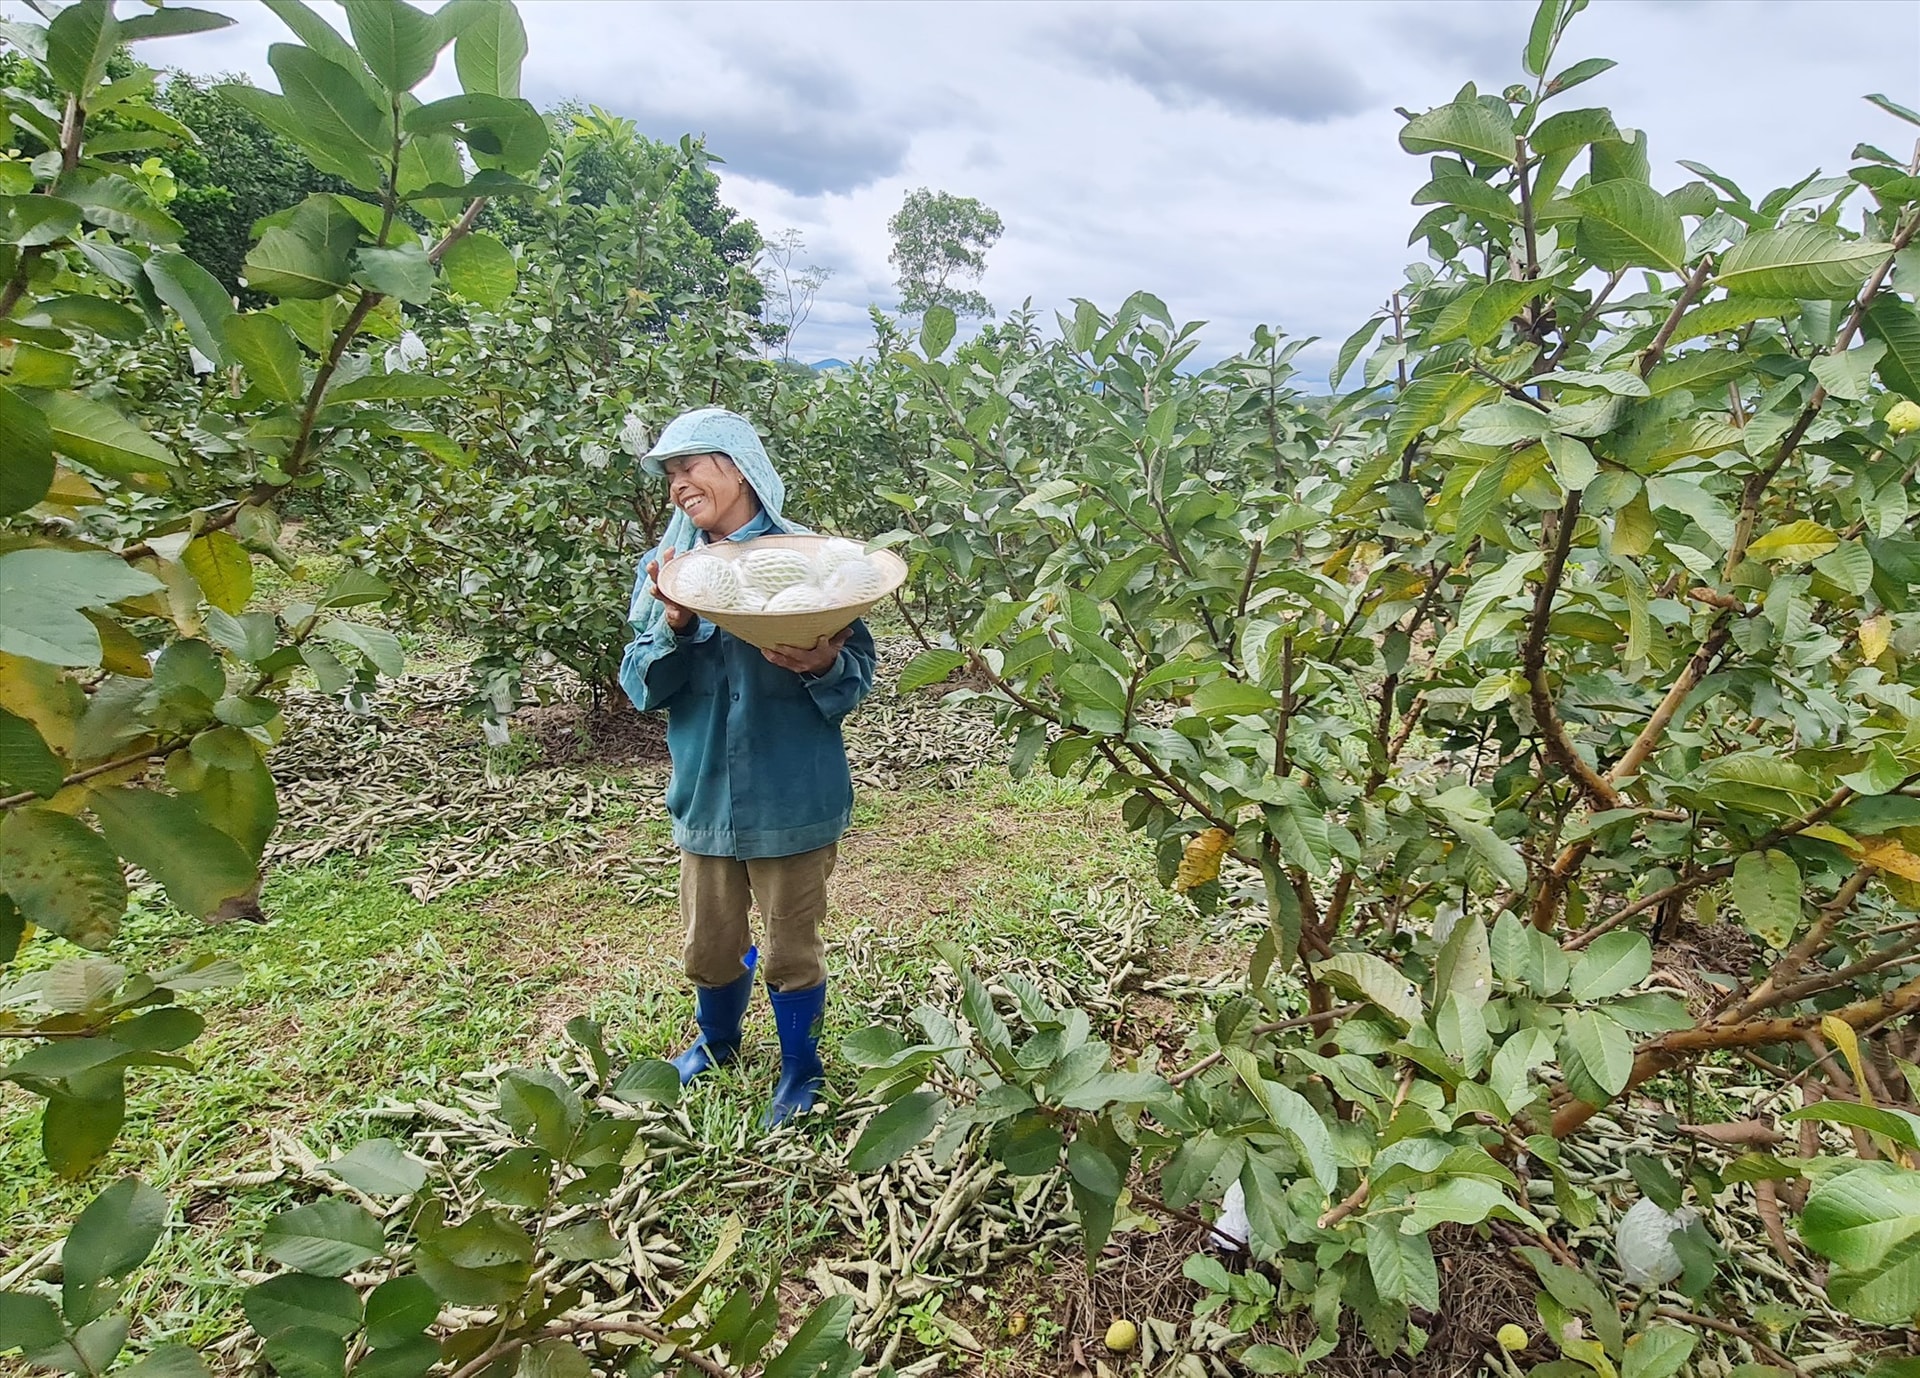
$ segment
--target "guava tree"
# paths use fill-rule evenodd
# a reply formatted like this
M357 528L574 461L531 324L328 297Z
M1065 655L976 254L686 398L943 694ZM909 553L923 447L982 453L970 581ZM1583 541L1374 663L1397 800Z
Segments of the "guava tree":
M1442 1221L1548 1233L1511 1167L1519 1153L1554 1180L1557 1221L1589 1223L1593 1202L1559 1169L1557 1140L1650 1076L1711 1052L1759 1049L1805 1070L1839 1037L1860 1048L1861 1098L1904 1099L1914 1074L1902 1023L1920 1009L1920 742L1912 618L1919 573L1908 498L1919 457L1920 331L1909 247L1920 219L1917 161L1863 144L1847 177L1813 177L1758 198L1695 163L1693 182L1658 190L1644 135L1566 97L1612 63L1555 61L1575 5L1546 0L1524 50L1530 85L1458 98L1408 120L1400 141L1432 171L1416 199L1428 259L1340 352L1339 375L1361 363L1361 388L1311 409L1294 396L1276 339L1200 375L1181 371L1195 334L1142 293L1111 315L1080 303L1055 349L946 360L953 319L929 311L919 348L895 354L933 443L897 496L929 648L905 676L911 686L971 668L1015 741L1014 764L1089 775L1159 847L1163 877L1207 902L1252 893L1267 915L1244 997L1195 1030L1180 1074L1114 1063L1084 1018L1015 988L1012 1011L970 986L967 1030L877 1031L848 1048L888 1106L861 1138L872 1156L979 1131L1017 1172L1067 1165L1094 1249L1137 1166L1173 1209L1244 1188L1255 1240L1331 1343L1344 1306L1383 1350L1413 1342L1408 1307L1437 1308L1428 1230ZM1695 1006L1647 989L1653 939L1724 913L1749 929L1761 953ZM1070 391L1065 444L1029 446L1033 414ZM1917 1287L1855 1308L1881 1322L1920 1307ZM1876 98L1894 133L1920 117Z
M351 42L295 0L273 7L301 41L270 50L281 93L231 86L226 93L356 192L315 195L264 220L244 268L247 285L274 304L241 312L211 273L175 248L183 233L127 160L196 136L153 104L150 69L106 81L106 63L120 45L225 25L224 15L174 8L119 17L109 0L78 0L45 24L9 23L5 36L60 96L52 102L16 86L0 94L11 120L0 263L0 409L6 432L0 475L0 966L19 976L0 1006L0 1036L12 1041L0 1077L45 1099L43 1147L63 1176L87 1172L120 1132L130 1068L187 1065L178 1052L203 1026L176 998L221 978L223 964L196 961L158 972L132 972L108 956L128 897L127 866L147 873L178 909L214 922L258 913L260 855L277 819L267 753L285 729L276 696L298 672L339 693L400 670L399 642L346 611L387 596L380 580L349 570L314 603L254 609L255 560L292 561L280 544L276 504L315 483L355 437L400 451L429 437L409 408L451 386L429 376L386 369L370 340L397 334L405 311L468 279L500 249L469 233L488 196L516 192L545 149L546 127L529 105L502 93L515 74L517 17L505 0L466 0L431 16L402 4L350 3ZM451 44L464 93L425 105L410 94ZM163 361L123 372L123 345ZM197 379L188 346L214 370ZM438 227L423 237L403 211Z

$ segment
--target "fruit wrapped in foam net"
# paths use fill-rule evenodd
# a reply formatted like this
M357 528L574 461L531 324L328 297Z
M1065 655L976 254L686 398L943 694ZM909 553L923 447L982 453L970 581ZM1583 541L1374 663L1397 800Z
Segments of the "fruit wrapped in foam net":
M844 561L827 576L822 588L829 606L839 606L870 602L880 597L886 586L886 577L878 567L864 558Z
M740 606L742 585L731 561L711 554L694 553L684 557L682 567L676 572L675 586L680 596L692 605L724 611L734 610Z
M843 538L836 537L826 541L814 555L812 562L812 581L824 587L835 570L852 561L865 561L865 549L859 543Z
M736 562L741 582L747 587L770 599L785 589L809 582L812 572L811 560L802 552L781 548L770 548L746 552Z
M825 595L817 587L806 584L796 584L783 589L768 598L763 610L770 614L813 611L821 610L829 606Z

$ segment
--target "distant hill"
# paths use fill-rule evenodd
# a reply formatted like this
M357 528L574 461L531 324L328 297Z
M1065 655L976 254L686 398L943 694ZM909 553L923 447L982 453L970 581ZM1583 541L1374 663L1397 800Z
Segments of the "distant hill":
M827 371L837 369L845 370L851 367L848 362L837 358L828 358L814 362L809 366L815 371Z

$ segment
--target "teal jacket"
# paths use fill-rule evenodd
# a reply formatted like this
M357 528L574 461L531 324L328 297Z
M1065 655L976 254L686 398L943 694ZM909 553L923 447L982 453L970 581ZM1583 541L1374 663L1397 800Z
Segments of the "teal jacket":
M685 634L674 634L662 620L636 633L623 658L620 683L640 711L665 710L673 770L666 797L677 846L694 854L750 859L798 854L832 844L846 831L852 814L852 783L840 723L872 688L876 657L872 636L858 621L833 666L818 676L802 675L771 664L758 649L700 618ZM763 513L728 539L742 540L781 529ZM644 597L645 569L654 555L641 560L634 601Z

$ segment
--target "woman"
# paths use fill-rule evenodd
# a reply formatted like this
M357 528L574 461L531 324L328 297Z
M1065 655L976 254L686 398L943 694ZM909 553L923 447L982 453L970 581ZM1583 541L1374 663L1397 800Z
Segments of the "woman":
M683 966L696 988L698 1039L674 1060L683 1082L737 1056L758 953L751 943L747 909L757 900L766 931L764 969L781 1050L781 1073L763 1128L811 1108L823 1079L817 1043L827 995L821 927L838 841L850 822L853 788L839 723L871 689L875 663L874 641L862 623L808 647L786 646L760 651L658 594L659 567L700 543L800 531L780 517L785 489L750 422L720 408L685 413L670 423L642 464L667 479L674 513L660 546L642 560L628 611L634 636L623 657L621 684L640 711L665 709L673 769L666 797L682 859L680 903L686 930Z

